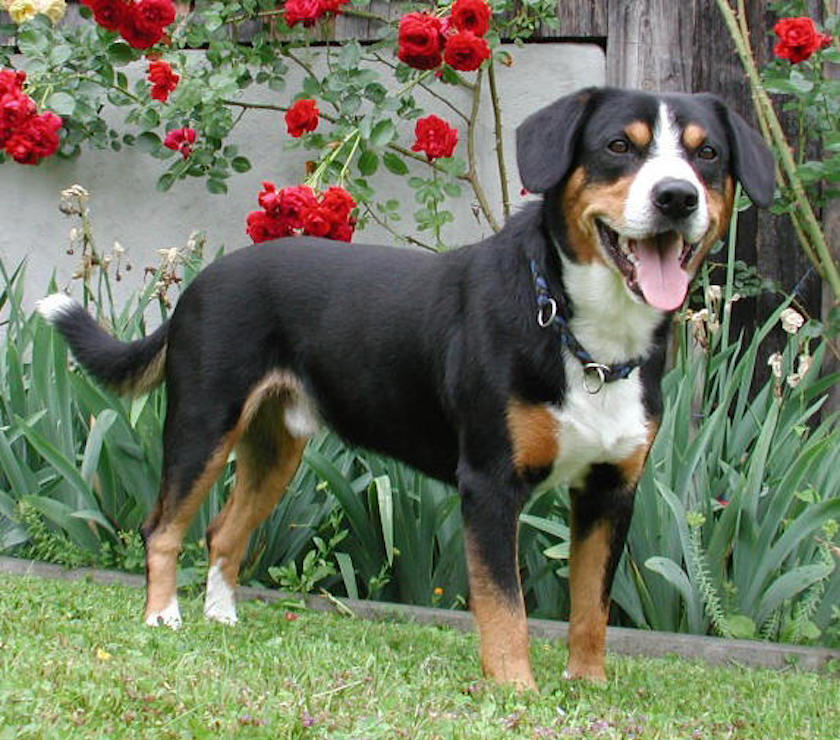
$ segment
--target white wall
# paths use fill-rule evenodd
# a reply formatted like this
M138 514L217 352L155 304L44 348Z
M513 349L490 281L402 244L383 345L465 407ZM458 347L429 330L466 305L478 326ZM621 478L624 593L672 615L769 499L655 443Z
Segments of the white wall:
M144 266L158 264L157 249L184 245L193 229L205 230L210 253L223 245L228 251L250 243L244 230L246 213L259 207L255 199L264 179L274 181L281 187L303 181L303 162L313 154L283 149L289 138L280 112L252 111L239 123L234 140L254 166L247 174L231 176L228 195L209 195L201 178L177 182L168 194L157 193L154 183L168 165L129 147L120 152L85 150L76 161L47 160L35 168L10 162L0 167L0 257L10 271L24 256L28 259L26 301L29 306L44 293L50 276L55 270L60 286L68 285L77 264L77 257L66 255L69 229L78 222L61 214L57 208L60 190L78 182L91 192L91 206L98 249L107 252L115 239L125 247L135 268L118 287L121 293L139 288ZM605 62L603 51L593 44L535 44L508 48L515 61L511 68L497 67L512 204L522 203L514 153L514 129L526 116L559 97L584 86L604 84ZM480 165L488 195L501 221L501 202L493 144L493 121L488 94L484 95L477 140ZM445 240L454 246L480 239L490 231L473 217L473 193L466 186L460 203L449 203L457 221L445 230ZM380 167L373 181L382 183L379 191L402 201L405 224L413 224L412 212L417 208L407 184ZM300 81L290 74L286 95L252 88L243 94L243 100L288 104ZM462 123L441 104L418 91L417 100L455 125ZM466 111L470 108L467 94L436 82L437 89ZM355 241L393 241L387 233L375 226L356 233ZM466 127L460 124L461 138L456 153L466 160ZM401 142L408 147L413 143L413 123L402 131ZM418 173L425 176L429 169L419 163ZM78 284L70 289L78 295Z

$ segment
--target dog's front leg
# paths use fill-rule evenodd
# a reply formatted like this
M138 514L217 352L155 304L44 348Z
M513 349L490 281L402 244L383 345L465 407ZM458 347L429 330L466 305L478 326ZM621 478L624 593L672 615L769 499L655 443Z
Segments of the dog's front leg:
M569 636L569 661L565 674L566 678L581 678L601 681L606 679L605 666L605 642L610 603L610 592L615 571L622 553L632 514L635 483L628 483L621 469L612 465L600 464L592 467L583 489L571 490L572 513L570 571L571 610Z
M470 590L470 604L478 627L482 668L487 677L500 683L510 683L522 689L536 689L530 663L528 628L517 563L518 514L524 497L514 484L502 488L487 475L466 474L460 468L460 488L465 526L465 538Z

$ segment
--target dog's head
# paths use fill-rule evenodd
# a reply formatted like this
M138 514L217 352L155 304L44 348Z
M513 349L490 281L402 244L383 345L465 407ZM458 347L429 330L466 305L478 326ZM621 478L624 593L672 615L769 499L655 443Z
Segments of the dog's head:
M620 274L630 295L666 312L678 308L686 297L689 281L715 241L725 236L731 216L736 178L755 204L766 207L771 203L774 189L774 159L759 134L719 99L709 94L650 94L642 92L607 88L588 89L562 99L530 116L517 130L517 156L522 183L533 193L557 192L566 232L563 247L570 259L580 263L602 262Z

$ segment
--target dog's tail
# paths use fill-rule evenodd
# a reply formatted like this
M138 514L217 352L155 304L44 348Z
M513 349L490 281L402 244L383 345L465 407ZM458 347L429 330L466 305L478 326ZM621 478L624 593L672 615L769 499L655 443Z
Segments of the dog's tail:
M63 335L78 362L100 383L122 394L138 394L148 391L163 381L167 342L168 320L150 335L132 342L122 342L109 335L94 319L78 301L62 293L55 293L39 301L36 306L39 313Z

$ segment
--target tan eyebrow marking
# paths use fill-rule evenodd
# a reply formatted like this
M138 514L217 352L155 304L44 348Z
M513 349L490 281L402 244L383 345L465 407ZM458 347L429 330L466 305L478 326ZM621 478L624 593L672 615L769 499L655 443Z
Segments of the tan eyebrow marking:
M652 139L652 131L650 126L643 121L637 120L627 125L623 130L632 143L639 148L644 148L648 146Z
M682 139L684 146L689 149L697 149L705 142L707 135L706 129L701 125L694 123L690 123L685 128L683 132Z

